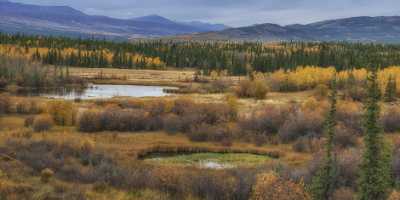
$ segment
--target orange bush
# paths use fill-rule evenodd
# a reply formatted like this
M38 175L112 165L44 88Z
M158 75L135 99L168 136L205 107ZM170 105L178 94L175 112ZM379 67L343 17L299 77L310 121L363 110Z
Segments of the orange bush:
M10 112L11 104L10 97L6 95L0 95L0 114L10 113L8 112Z
M73 103L65 101L53 101L48 104L48 112L52 117L54 121L57 125L64 126L71 126L75 124L75 120L76 116L75 115L76 111L74 107Z
M285 180L272 172L268 172L270 173L265 173L258 176L256 183L253 188L253 192L250 200L307 200L311 200L310 196L306 193L302 184L298 184L293 182L289 180Z

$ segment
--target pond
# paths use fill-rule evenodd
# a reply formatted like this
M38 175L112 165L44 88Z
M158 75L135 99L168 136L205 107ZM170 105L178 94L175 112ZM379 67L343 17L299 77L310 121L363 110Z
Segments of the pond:
M194 153L192 154L163 155L153 155L144 159L145 162L154 163L152 164L169 165L192 166L201 168L216 169L225 169L239 167L248 167L261 165L271 160L268 156L258 155L243 153Z
M170 95L164 90L177 89L172 87L154 86L125 85L118 85L96 84L90 84L87 88L83 89L69 88L62 88L50 90L42 91L25 91L20 95L29 96L38 96L51 98L64 99L103 99L117 97L160 97Z

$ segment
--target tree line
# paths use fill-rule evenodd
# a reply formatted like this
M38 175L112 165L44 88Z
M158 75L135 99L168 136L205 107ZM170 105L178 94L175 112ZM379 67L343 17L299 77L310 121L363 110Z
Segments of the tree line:
M193 68L203 71L206 75L213 71L228 70L229 74L238 75L248 74L252 71L271 72L279 69L292 70L300 66L311 65L325 67L334 66L338 71L371 66L377 66L386 67L400 64L400 45L388 44L362 43L332 42L300 42L296 41L265 44L254 42L218 42L145 40L126 42L114 42L105 40L87 39L75 39L63 37L53 37L0 34L0 45L17 45L24 50L34 52L32 56L36 59L48 64L59 64L84 67L142 68L149 69L170 67L177 68ZM44 48L48 51L40 52Z

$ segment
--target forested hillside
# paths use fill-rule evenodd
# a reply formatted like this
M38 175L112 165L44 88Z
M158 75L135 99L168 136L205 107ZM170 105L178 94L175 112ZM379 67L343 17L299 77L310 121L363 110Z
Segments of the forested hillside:
M337 42L323 43L292 42L272 43L267 44L261 43L213 42L167 41L153 40L117 43L103 40L75 39L60 37L43 37L0 34L0 50L2 54L11 54L15 56L21 56L40 61L46 64L64 65L86 67L103 67L145 69L186 68L196 68L207 74L213 70L227 70L232 75L247 74L251 71L270 72L279 69L293 69L299 66L304 66L308 65L324 67L332 66L339 70L365 67L371 65L386 67L400 64L400 45L371 44Z

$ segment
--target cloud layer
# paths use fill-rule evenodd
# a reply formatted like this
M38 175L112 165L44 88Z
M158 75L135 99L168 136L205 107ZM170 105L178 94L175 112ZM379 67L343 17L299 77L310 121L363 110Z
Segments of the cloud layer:
M258 23L276 23L281 24L306 23L327 19L359 16L400 15L400 0L336 0L332 1L316 0L111 0L11 0L16 2L46 5L68 5L89 14L100 15L104 15L121 18L131 18L144 15L155 14L161 15L175 20L186 21L196 20L217 23L223 23L232 26L241 26L250 25Z

